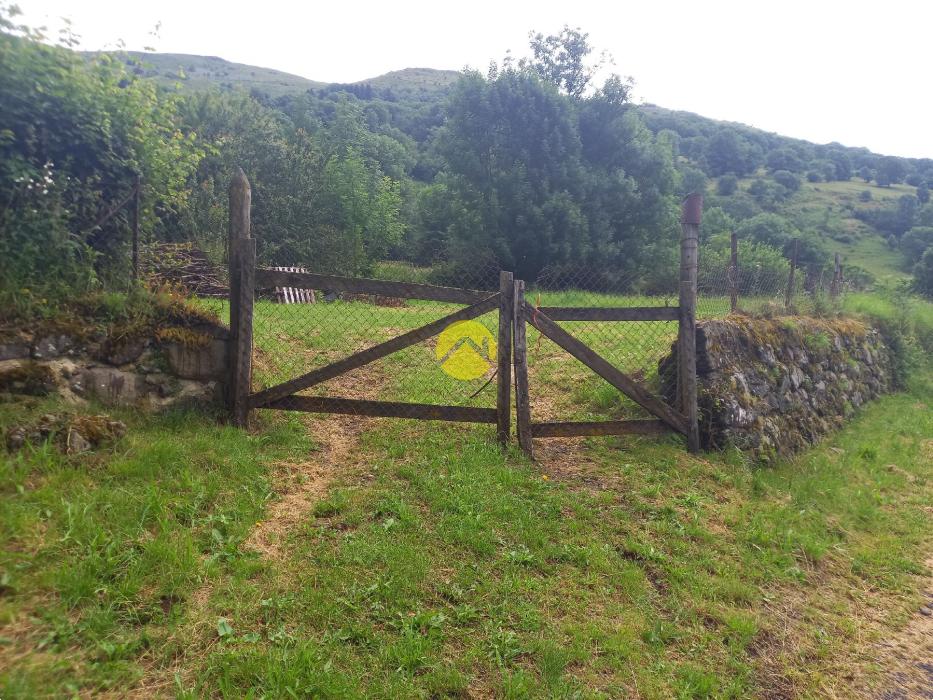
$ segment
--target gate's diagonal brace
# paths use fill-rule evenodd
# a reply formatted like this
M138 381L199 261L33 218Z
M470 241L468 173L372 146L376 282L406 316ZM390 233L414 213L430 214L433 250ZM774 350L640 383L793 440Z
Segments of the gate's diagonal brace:
M426 325L354 354L341 360L311 371L292 380L274 386L249 396L249 408L260 408L272 402L360 367L427 339L439 333L452 323L472 319L497 308L499 304L499 292L481 301Z
M586 345L559 326L539 310L525 302L525 318L539 331L619 390L631 398L642 407L683 435L687 433L687 422L684 416L670 407L648 391L636 381L618 369Z

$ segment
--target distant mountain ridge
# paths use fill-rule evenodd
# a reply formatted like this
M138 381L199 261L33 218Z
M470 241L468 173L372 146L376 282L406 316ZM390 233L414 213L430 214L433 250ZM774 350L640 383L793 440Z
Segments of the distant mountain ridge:
M314 80L280 70L233 62L219 57L188 54L128 51L115 53L131 65L137 74L150 78L169 88L177 86L184 90L202 90L216 88L223 90L243 89L261 93L272 99L302 93L308 90L336 90L343 87L360 97L376 96L428 102L443 96L461 75L459 71L429 68L405 68L351 83L339 83ZM849 152L876 155L866 148L846 146L836 143L818 144L798 138L786 136L734 121L716 120L686 111L669 109L652 104L640 104L639 108L651 130L656 133L661 129L672 128L688 139L696 135L708 135L718 129L726 128L760 143L794 147L839 147ZM911 163L931 164L931 159L904 158ZM85 52L92 56L97 52Z
M163 85L172 86L179 84L184 88L195 90L212 88L258 90L275 97L345 84L319 81L274 69L232 62L219 57L188 54L139 52L129 51L118 54L133 64L138 74L153 78ZM379 91L389 90L401 97L425 97L446 91L459 75L458 71L427 68L406 68L349 84L359 86L368 85Z

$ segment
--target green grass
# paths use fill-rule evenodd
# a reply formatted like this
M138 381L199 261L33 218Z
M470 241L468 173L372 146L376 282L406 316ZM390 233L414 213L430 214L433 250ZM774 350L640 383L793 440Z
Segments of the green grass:
M930 463L924 459L933 420L916 402L933 399L928 387L877 401L832 441L797 461L766 470L750 468L731 455L689 458L678 441L594 440L570 455L580 462L537 468L515 454L500 454L488 429L383 423L362 436L367 473L349 472L288 536L283 559L268 561L240 546L270 496L270 461L299 456L312 447L293 421L276 418L251 437L189 413L148 420L130 415L131 435L109 452L90 460L70 460L43 447L8 464L3 476L3 634L2 697L33 697L46 691L81 694L125 687L158 668L191 695L241 696L247 687L267 697L460 697L469 690L498 697L747 697L761 691L762 664L775 664L803 691L828 683L844 689L846 679L825 672L835 658L851 658L884 630L850 624L851 606L873 589L896 620L913 590L922 550L930 544L924 509L930 507ZM770 610L786 597L820 618L818 624L794 620L791 646L762 650L787 631ZM204 585L210 591L205 603L194 603Z
M752 697L784 686L802 695L846 694L852 673L869 674L872 646L898 626L917 599L922 562L930 545L932 385L920 372L908 391L873 402L841 433L799 459L762 470L733 453L688 456L679 438L611 438L539 443L539 465L497 447L492 427L372 420L338 460L326 440L346 427L327 418L260 411L252 434L234 430L205 415L177 412L154 418L124 411L130 434L115 445L90 457L65 457L46 444L5 459L0 477L0 697L134 692L185 697L226 696L366 698L451 697ZM257 375L270 381L286 359L308 368L442 315L449 307L419 302L397 310L354 301L289 307L257 304ZM573 417L626 416L632 407L530 333L531 386L550 398L545 409ZM355 390L406 400L450 400L449 391L470 392L440 373L428 343L368 370ZM263 555L243 543L289 487L279 472L308 463L328 466L334 482L300 507L274 555ZM641 339L627 331L607 334L597 326L577 332L619 363L638 353L648 368L669 345L672 323ZM52 401L0 405L0 429L60 407ZM864 313L892 316L894 301L851 296L846 302ZM542 304L571 303L570 295L541 294ZM929 306L917 306L917 318L928 318Z

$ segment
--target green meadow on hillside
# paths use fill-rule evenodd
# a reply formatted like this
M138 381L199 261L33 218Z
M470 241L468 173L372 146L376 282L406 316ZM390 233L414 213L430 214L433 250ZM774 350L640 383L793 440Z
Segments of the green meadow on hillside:
M750 697L776 691L809 696L887 687L875 645L900 629L919 599L930 541L932 385L921 370L908 390L870 404L838 436L794 460L764 469L731 452L689 456L678 437L540 441L536 464L515 451L500 452L492 427L258 412L251 432L222 426L217 417L185 411L153 417L127 410L116 412L130 427L127 437L101 452L68 458L46 443L7 457L0 485L7 506L0 515L0 693L5 698L103 693L186 697L221 696L369 698L464 697L669 698ZM291 371L380 338L333 333L334 319L364 313L388 335L443 312L418 303L402 309L338 302L333 305L260 307L256 317L274 321L257 329L257 380L291 360ZM577 365L563 361L530 335L532 384L564 398L544 407L577 418L617 417L631 410ZM414 347L420 358L393 356L340 379L371 398L438 400L447 396L429 347ZM26 399L0 405L2 430L54 410L76 410L48 400ZM897 309L867 294L847 300L855 311L896 317ZM914 323L933 318L929 308L917 308ZM659 354L670 345L666 335L653 346Z

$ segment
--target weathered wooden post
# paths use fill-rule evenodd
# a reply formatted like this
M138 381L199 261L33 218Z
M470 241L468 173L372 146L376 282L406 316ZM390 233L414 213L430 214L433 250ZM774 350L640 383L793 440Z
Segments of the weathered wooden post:
M792 307L793 301L795 278L795 274L797 263L799 239L794 238L790 268L788 278L787 287L785 295L785 310L789 311Z
M514 280L514 286L513 317L514 321L513 344L516 396L516 426L519 445L529 458L534 458L532 438L530 424L531 424L527 367L527 354L524 288L524 280Z
M689 452L699 452L699 440L696 373L696 312L699 228L701 221L703 196L694 192L686 197L682 206L681 264L679 298L679 331L678 335L679 379L680 399L682 411L687 420L687 440Z
M737 235L734 231L731 234L731 253L729 273L730 291L730 309L732 313L736 313L738 300L738 258Z
M500 271L500 287L497 359L498 363L497 374L497 436L500 443L503 447L508 445L510 438L512 339L514 288L513 273L505 271Z
M233 423L239 427L246 427L248 420L248 398L251 380L252 322L256 250L254 240L250 238L250 212L251 192L249 182L241 168L232 179L229 191L229 246L228 253L230 288L230 330L228 374L228 405Z
M832 300L835 301L839 295L841 283L841 265L839 252L834 255L834 273L831 281L830 294Z
M134 185L132 225L132 257L133 279L134 283L139 280L139 234L140 220L141 198L141 174L136 172Z

